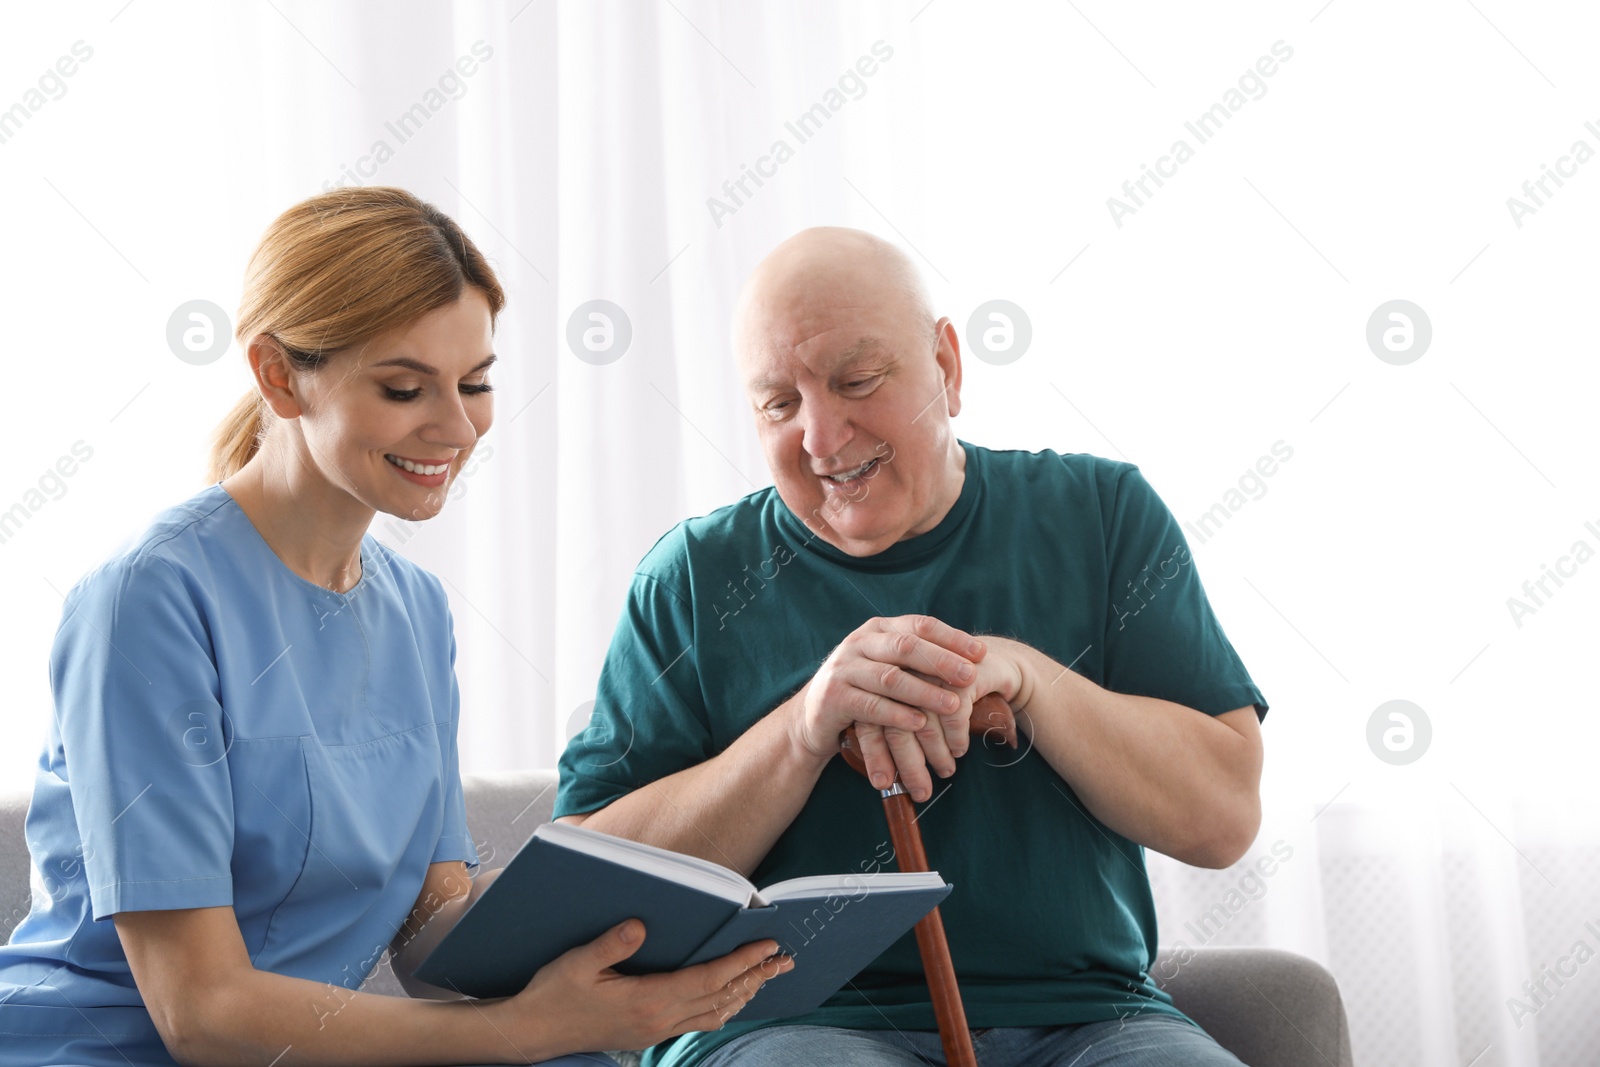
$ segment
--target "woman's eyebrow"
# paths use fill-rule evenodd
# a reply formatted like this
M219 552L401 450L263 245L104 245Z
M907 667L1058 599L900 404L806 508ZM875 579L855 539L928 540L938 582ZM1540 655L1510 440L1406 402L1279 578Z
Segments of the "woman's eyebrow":
M397 357L392 359L372 364L371 367L399 367L412 370L422 374L435 375L439 373L437 369L423 362L407 357ZM469 374L484 370L496 362L498 357L493 354L470 370Z

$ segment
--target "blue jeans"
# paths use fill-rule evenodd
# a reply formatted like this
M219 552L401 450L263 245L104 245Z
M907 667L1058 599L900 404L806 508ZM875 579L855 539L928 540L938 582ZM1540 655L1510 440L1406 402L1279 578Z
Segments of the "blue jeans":
M975 1054L982 1067L1241 1067L1240 1061L1196 1026L1167 1015L1145 1015L1079 1025L976 1029L972 1031ZM702 1067L832 1067L836 1065L871 1067L946 1067L938 1031L856 1030L815 1026L779 1025L750 1032L716 1049L702 1063Z

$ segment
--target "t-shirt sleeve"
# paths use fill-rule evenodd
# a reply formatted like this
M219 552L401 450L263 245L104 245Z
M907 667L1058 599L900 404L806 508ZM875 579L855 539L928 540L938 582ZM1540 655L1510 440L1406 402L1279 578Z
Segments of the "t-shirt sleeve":
M479 866L479 857L466 820L463 790L459 768L458 734L460 714L460 691L455 669L457 650L452 618L448 616L450 657L448 723L440 726L444 804L441 836L430 862L463 861L471 868Z
M1253 704L1262 719L1269 707L1221 627L1209 603L1189 547L1176 519L1136 466L1126 466L1116 477L1106 533L1110 606L1106 628L1105 686L1114 692L1162 698L1213 715Z
M706 715L695 655L693 617L689 604L666 585L649 575L637 574L601 670L594 707L586 727L572 737L559 762L559 787L553 816L590 813L651 782L707 760L715 754Z
M96 920L121 912L220 906L232 904L233 802L227 752L233 736L222 705L213 649L202 607L178 569L159 557L147 555L95 572L69 594L51 654L51 680L58 732Z

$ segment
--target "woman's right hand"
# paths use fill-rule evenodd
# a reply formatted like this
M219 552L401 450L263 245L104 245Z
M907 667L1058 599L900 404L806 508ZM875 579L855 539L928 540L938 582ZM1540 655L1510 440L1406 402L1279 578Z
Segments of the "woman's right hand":
M647 934L641 921L631 918L590 943L569 951L539 970L522 992L500 1003L499 1009L509 1014L512 1027L506 1032L528 1034L533 1039L523 1046L541 1049L540 1058L574 1052L642 1049L688 1031L718 1030L753 997L766 980L793 968L793 957L775 955L779 946L771 940L748 944L721 958L673 972L636 976L620 975L613 966L635 954Z

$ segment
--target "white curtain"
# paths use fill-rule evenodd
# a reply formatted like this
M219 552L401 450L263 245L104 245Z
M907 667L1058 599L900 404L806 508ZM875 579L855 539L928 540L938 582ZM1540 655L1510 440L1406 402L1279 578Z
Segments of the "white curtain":
M376 533L445 579L457 621L468 771L550 765L583 718L632 567L663 531L769 483L730 363L726 326L740 280L772 244L807 224L859 225L908 247L966 340L973 311L998 298L1025 310L1032 343L1014 363L967 357L962 437L992 447L1086 451L1138 463L1184 524L1218 617L1270 701L1264 830L1243 864L1213 873L1150 857L1166 942L1283 945L1327 963L1347 997L1358 1063L1523 1067L1594 1063L1600 1029L1600 834L1592 792L1600 735L1591 673L1600 572L1576 546L1600 547L1592 430L1597 378L1589 340L1600 167L1593 167L1593 13L1577 5L1372 8L1347 3L1216 7L932 2L740 4L718 0L213 4L115 0L9 11L0 56L0 182L10 207L0 274L10 348L0 551L9 674L0 785L25 789L49 712L44 666L62 592L154 511L197 490L206 433L247 382L237 348L204 367L175 359L164 334L174 308L201 298L234 312L244 260L266 223L291 202L341 180L406 185L453 214L493 259L512 298L497 335L498 422L444 517L417 528L379 519ZM1368 346L1368 319L1393 299L1425 309L1432 341L1417 361L1397 366ZM1391 699L1424 709L1432 737L1415 763L1387 763L1369 743L1369 720ZM572 318L597 343L632 331L622 355L568 345Z

